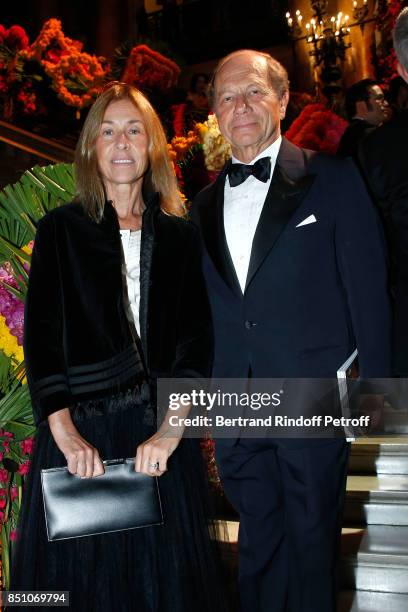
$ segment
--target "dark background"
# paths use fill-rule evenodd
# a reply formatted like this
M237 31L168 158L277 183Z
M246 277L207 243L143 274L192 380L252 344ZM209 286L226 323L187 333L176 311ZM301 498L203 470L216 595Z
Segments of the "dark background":
M32 43L47 19L54 17L61 19L64 33L69 37L84 41L84 51L110 57L115 47L127 40L133 42L142 37L163 41L188 65L214 59L238 48L261 48L284 44L287 40L285 13L287 9L287 1L271 0L196 0L187 0L179 7L174 0L163 0L161 12L146 15L143 0L33 0L28 2L8 2L0 11L0 22L7 28L14 24L19 24L25 28Z

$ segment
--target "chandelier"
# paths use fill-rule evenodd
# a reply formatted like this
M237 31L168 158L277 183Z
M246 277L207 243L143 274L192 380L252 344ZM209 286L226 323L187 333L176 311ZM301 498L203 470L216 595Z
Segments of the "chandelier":
M330 60L330 63L334 63L337 58L344 60L347 49L352 45L348 40L350 29L350 16L338 11L337 15L327 16L326 9L327 2L322 1L312 2L313 16L304 26L303 17L299 9L297 10L293 19L288 11L286 14L287 22L291 38L295 40L305 39L309 47L309 55L314 57L317 67L323 62Z

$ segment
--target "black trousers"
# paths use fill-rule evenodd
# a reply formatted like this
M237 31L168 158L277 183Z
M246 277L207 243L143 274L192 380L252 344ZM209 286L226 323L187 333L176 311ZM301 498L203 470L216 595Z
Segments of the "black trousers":
M242 612L335 612L337 587L336 564L341 532L341 518L344 501L349 445L345 440L241 439L234 445L218 440L216 454L225 493L240 516L239 543L239 586Z

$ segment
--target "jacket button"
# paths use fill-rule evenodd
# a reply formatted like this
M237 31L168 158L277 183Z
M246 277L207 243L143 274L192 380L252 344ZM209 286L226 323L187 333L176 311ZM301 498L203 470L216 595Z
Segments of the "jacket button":
M246 320L245 323L245 328L249 330L250 329L256 326L256 323L248 320Z

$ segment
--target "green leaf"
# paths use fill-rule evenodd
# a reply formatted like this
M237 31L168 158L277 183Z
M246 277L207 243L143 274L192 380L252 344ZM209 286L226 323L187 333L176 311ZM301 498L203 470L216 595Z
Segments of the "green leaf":
M10 532L10 526L6 523L2 525L1 536L2 560L3 582L3 589L8 590L10 582L10 564L9 560L10 554L10 542L9 538Z

